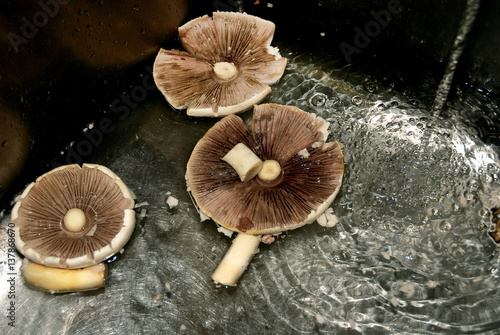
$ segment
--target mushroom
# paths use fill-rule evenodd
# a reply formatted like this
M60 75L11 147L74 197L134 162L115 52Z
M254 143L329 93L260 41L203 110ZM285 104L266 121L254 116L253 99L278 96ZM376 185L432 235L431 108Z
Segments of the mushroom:
M248 14L233 12L214 12L212 18L206 15L189 21L178 29L180 39L186 51L160 49L154 64L153 75L157 86L174 109L187 109L187 115L194 116L220 117L244 111L263 100L271 91L269 85L278 81L284 73L287 60L280 56L278 49L270 46L276 26L271 22Z
M32 261L50 267L73 269L88 267L106 260L121 250L130 238L135 226L134 200L130 191L120 178L105 166L84 163L82 167L75 164L59 167L39 177L25 189L12 211L12 220L15 225L15 245L19 252Z
M339 142L327 142L329 123L313 114L307 113L293 106L283 106L275 104L255 105L251 133L242 119L235 115L227 116L215 124L196 145L187 164L187 183L195 201L201 212L225 228L239 233L225 257L212 277L216 283L230 286L234 286L247 266L263 235L274 234L293 229L312 222L328 208L339 191L342 181L344 167L342 153ZM251 179L242 181L236 169L223 158L238 146L244 146L262 162L260 171ZM241 159L233 158L234 162L247 161L254 163L255 159L248 159L246 150L237 150L242 153ZM307 149L308 155L302 153Z

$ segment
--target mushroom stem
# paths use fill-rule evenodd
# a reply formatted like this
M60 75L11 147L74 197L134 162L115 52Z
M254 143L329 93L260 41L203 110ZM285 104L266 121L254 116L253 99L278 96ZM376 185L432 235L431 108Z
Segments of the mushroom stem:
M84 226L86 222L86 219L85 214L81 209L77 208L72 208L65 214L63 222L64 222L64 226L69 230L73 232L77 232L81 230Z
M261 170L258 174L258 178L259 178L264 181L272 181L276 179L281 173L281 167L279 163L275 160L267 160L263 162L263 165Z
M78 269L66 269L50 267L32 262L26 261L22 268L22 272L25 282L42 290L54 293L59 293L85 291L98 289L104 287L107 274L107 266L104 262L86 268Z
M229 80L235 77L238 73L238 71L236 67L233 63L225 62L217 62L216 64L215 62L213 69L216 76L220 79L225 80Z
M263 164L259 157L252 152L247 146L242 143L239 143L233 147L222 159L232 166L235 169L239 176L241 181L245 182L252 179L254 177L261 171Z
M243 233L239 233L233 241L231 246L225 255L223 259L213 274L212 278L216 284L220 284L230 286L236 286L237 282L249 264L261 240L261 235L252 235Z

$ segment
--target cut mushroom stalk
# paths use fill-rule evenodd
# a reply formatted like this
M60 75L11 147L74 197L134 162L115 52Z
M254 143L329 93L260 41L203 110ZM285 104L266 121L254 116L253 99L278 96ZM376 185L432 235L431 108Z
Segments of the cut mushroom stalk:
M220 284L228 286L236 286L239 279L248 266L261 240L262 235L252 235L243 233L239 233L233 241L232 245L226 253L223 259L213 274L212 278L216 284Z
M26 261L22 268L22 272L25 282L42 290L54 293L76 292L94 290L104 287L107 275L107 264L101 263L88 267L80 269L64 269L51 267L28 261Z
M238 174L242 183L252 179L254 177L262 170L263 163L258 156L253 153L246 145L242 143L238 143L221 159L225 161L233 167Z
M216 62L213 67L215 75L220 79L225 80L229 80L234 78L238 75L238 71L236 67L233 63L225 62Z
M65 227L69 230L73 232L77 232L81 230L84 226L86 222L86 219L85 214L81 209L77 208L72 208L66 213L63 220L64 224Z
M274 181L281 173L281 167L279 163L275 160L267 160L263 162L262 170L258 173L258 177L262 180L267 182Z

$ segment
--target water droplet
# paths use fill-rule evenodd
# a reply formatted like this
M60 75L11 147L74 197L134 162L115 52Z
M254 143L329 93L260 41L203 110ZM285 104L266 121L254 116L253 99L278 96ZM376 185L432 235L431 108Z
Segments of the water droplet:
M317 107L321 107L324 106L328 99L328 98L325 94L321 93L316 93L310 98L309 103L313 106Z
M471 179L467 184L469 190L471 191L475 191L479 190L480 186L480 182L478 180L474 179Z
M439 223L439 230L444 233L451 231L452 227L451 223L447 221L443 221Z
M476 192L470 191L465 191L464 194L464 196L466 200L472 202L470 201L474 201L477 200L477 196Z
M495 175L500 173L500 166L496 165L497 164L493 164L489 163L487 169L488 173Z
M362 97L356 95L352 97L352 103L355 105L359 106L363 104L363 98L360 98Z
M484 208L479 211L479 215L484 218L488 218L490 215L490 211L486 208Z
M374 93L377 89L377 85L373 82L366 82L364 86L367 91L371 93Z
M416 255L414 251L409 251L405 256L406 260L411 261L417 260L416 259Z
M390 122L386 125L386 129L390 131L396 131L400 130L401 126L401 123L399 122Z

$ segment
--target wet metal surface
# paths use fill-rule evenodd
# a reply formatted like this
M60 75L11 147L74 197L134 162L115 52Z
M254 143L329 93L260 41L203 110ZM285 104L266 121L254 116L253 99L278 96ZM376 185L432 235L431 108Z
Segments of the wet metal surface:
M1 277L0 304L4 312L13 300L15 307L15 329L9 326L5 318L0 325L1 334L26 334L38 331L54 334L162 334L321 333L449 333L487 331L494 333L500 319L500 251L487 232L492 229L491 208L500 204L500 166L497 147L489 142L483 127L474 126L468 121L491 107L481 101L457 97L446 118L431 117L432 92L424 87L414 90L402 90L390 75L377 76L338 66L324 55L307 53L280 46L281 53L290 60L285 74L266 101L294 105L308 112L314 112L331 122L331 138L344 144L345 169L344 184L332 207L339 223L329 228L315 223L281 235L270 245L262 245L235 289L216 288L209 277L231 243L229 238L219 233L213 221L202 222L186 190L185 167L193 147L216 120L188 118L185 113L172 110L158 91L151 91L146 99L126 117L114 124L115 128L83 161L106 165L120 177L136 195L137 227L123 254L109 264L109 279L104 289L91 293L51 295L26 286L20 275L21 258L8 250L8 235L2 234L0 254L4 269ZM15 298L8 298L9 285L4 285L10 277L14 277ZM165 202L170 194L180 201L172 210ZM2 231L8 227L10 219L7 211L1 221ZM8 260L14 254L16 261L14 270L8 270ZM247 120L252 112L241 115Z

